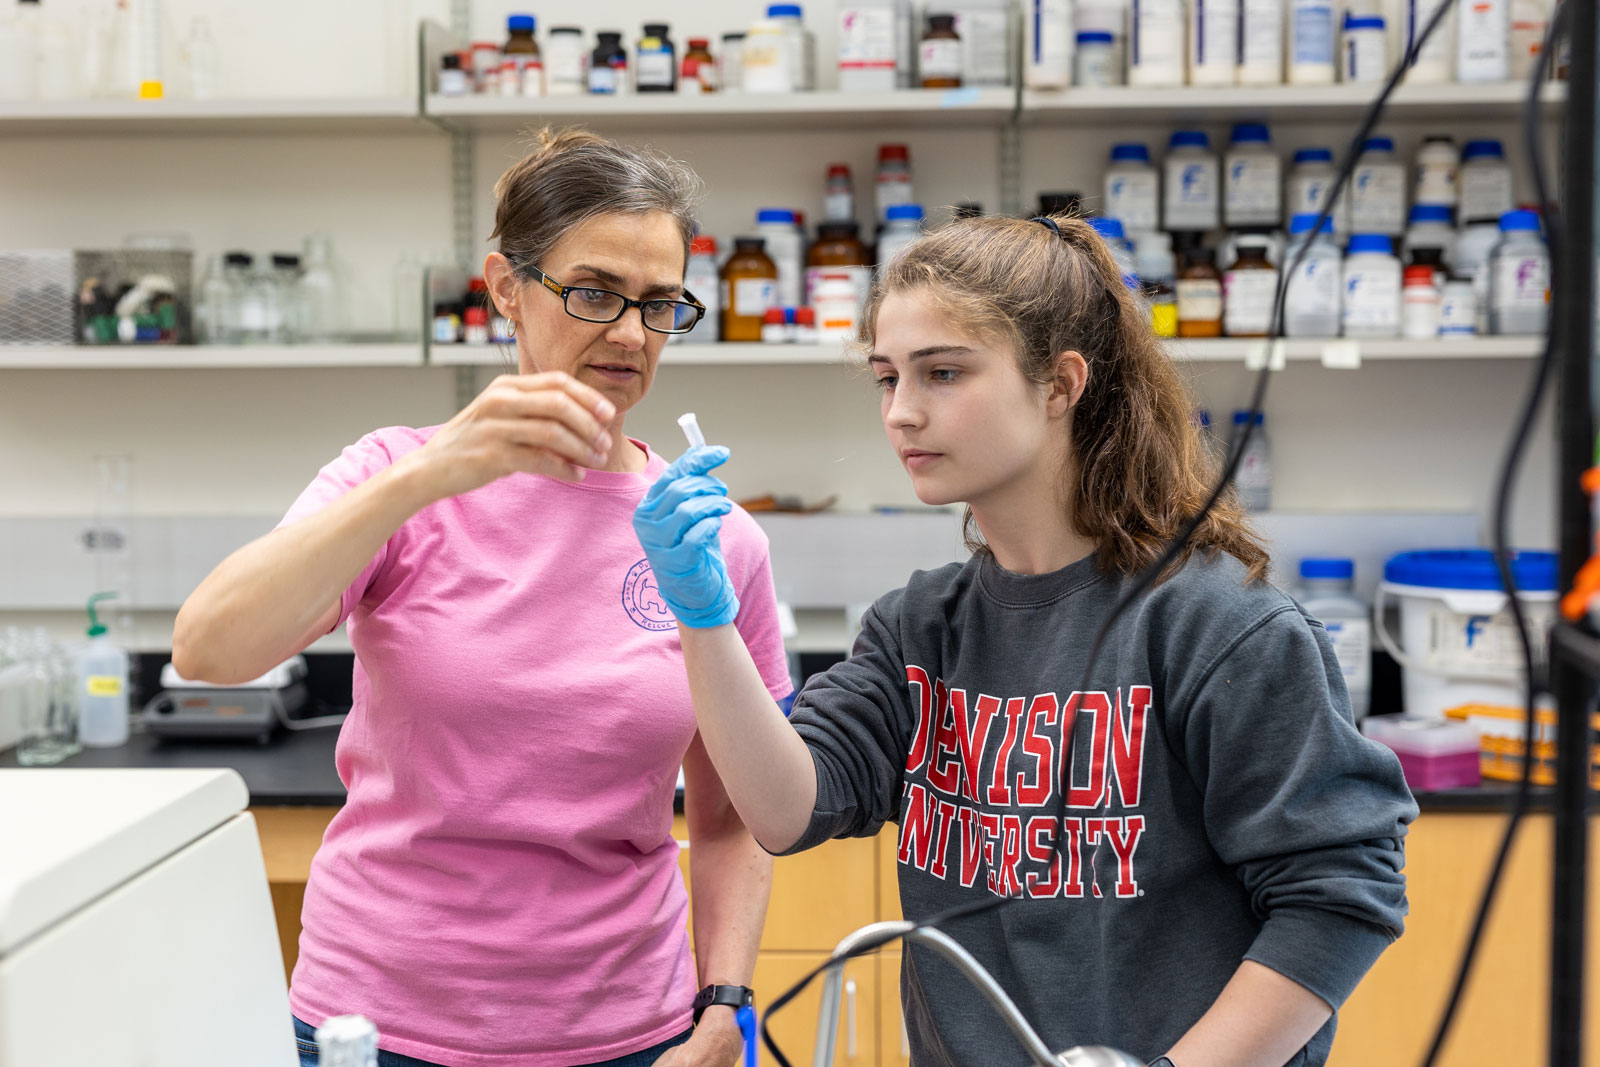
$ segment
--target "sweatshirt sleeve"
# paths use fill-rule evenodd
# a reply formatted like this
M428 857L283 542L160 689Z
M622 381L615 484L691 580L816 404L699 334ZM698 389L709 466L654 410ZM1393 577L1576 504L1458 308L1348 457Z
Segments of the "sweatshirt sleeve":
M916 724L907 695L906 672L892 620L898 620L898 594L890 594L867 611L849 659L810 680L796 698L790 721L810 750L817 776L817 802L806 832L784 854L802 851L836 837L872 836L898 815L908 743Z
M1418 811L1393 752L1359 734L1352 721L1341 672L1325 630L1291 605L1271 613L1246 631L1199 676L1191 697L1174 705L1183 711L1181 744L1203 800L1205 822L1212 847L1238 875L1263 926L1246 956L1307 988L1337 1010L1385 948L1402 933L1406 912L1403 837Z

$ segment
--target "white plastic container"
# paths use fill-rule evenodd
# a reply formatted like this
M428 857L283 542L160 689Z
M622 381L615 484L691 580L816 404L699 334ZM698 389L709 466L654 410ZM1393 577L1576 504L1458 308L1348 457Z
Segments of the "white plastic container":
M1115 84L1126 84L1127 75L1129 0L1078 0L1074 7L1074 30L1080 32L1099 32L1110 33L1113 39Z
M1490 333L1489 313L1490 305L1490 259L1501 238L1498 220L1471 219L1456 241L1449 264L1452 275L1471 283L1475 296L1477 333L1484 334Z
M1023 13L1024 33L1024 83L1027 88L1047 90L1066 89L1071 83L1073 41L1071 9L1068 0L1025 0Z
M1299 268L1289 275L1284 301L1284 334L1289 337L1338 337L1341 325L1342 297L1342 256L1333 241L1331 219L1324 221L1321 231L1314 237L1309 236L1317 217L1314 213L1296 215L1290 224L1291 241L1283 256L1284 269L1288 270L1296 259L1299 244L1309 242L1310 246Z
M822 268L817 275L812 295L819 341L849 340L856 335L864 293L863 288L850 269L836 269Z
M1242 0L1240 11L1238 61L1236 80L1240 85L1277 85L1283 83L1284 0Z
M1441 294L1438 281L1433 270L1426 266L1406 267L1403 273L1402 304L1402 337L1409 339L1433 339L1439 335L1441 318Z
M897 20L896 4L892 2L856 3L840 5L838 13L837 57L838 83L841 92L886 92L896 89L899 57L896 34Z
M582 31L574 26L552 27L542 52L545 66L546 94L550 96L583 95L587 87L585 50Z
M1128 233L1142 233L1156 230L1159 225L1160 195L1160 172L1150 161L1149 150L1143 143L1123 143L1112 146L1110 164L1104 175L1104 214L1121 221Z
M1176 87L1184 84L1186 18L1182 0L1131 0L1129 16L1130 35L1127 79L1130 86L1157 87Z
M1235 486L1242 505L1249 510L1267 510L1271 506L1272 484L1272 468L1270 448L1264 425L1265 415L1259 413L1235 475ZM1242 410L1233 414L1233 434L1229 449L1236 449L1251 412Z
M1454 76L1453 59L1455 49L1454 10L1452 9L1423 44L1412 67L1405 76L1408 84L1443 83L1451 81ZM1404 7L1404 54L1408 54L1437 9L1450 0L1402 0Z
M1542 335L1547 328L1550 275L1550 256L1540 232L1539 216L1533 211L1511 211L1501 218L1502 241L1495 247L1490 263L1490 330L1497 335Z
M1471 0L1460 4L1456 13L1457 25L1456 80L1466 83L1507 81L1511 76L1511 21L1510 0Z
M1468 223L1478 219L1496 219L1515 208L1512 170L1505 157L1501 141L1489 139L1468 140L1463 148L1459 170L1459 193L1458 218Z
M789 70L791 78L791 89L797 91L807 91L815 89L815 43L811 34L805 29L802 5L793 3L768 4L766 18L777 23L782 28L789 45Z
M1531 76L1540 54L1547 31L1552 0L1511 0L1510 54L1510 78L1523 83Z
M1363 734L1393 750L1398 758L1407 786L1417 792L1476 787L1482 783L1481 758L1482 732L1476 723L1439 718L1415 718L1402 715L1368 716L1361 726Z
M795 214L792 210L779 208L762 208L757 213L756 233L765 240L765 253L772 259L778 270L774 299L776 304L783 307L798 307L802 302L804 271L804 242L796 227Z
M1117 51L1113 35L1104 31L1079 31L1076 36L1073 82L1074 86L1092 88L1105 88L1120 84L1120 70L1117 64Z
M1334 7L1331 0L1291 0L1288 36L1288 82L1297 85L1331 85L1335 79L1336 24Z
M963 86L984 86L1003 87L1011 84L1010 9L1007 0L958 0L951 12L955 18L955 28L961 43L961 62Z
M1365 142L1348 186L1350 200L1348 222L1351 233L1377 233L1397 237L1403 233L1405 224L1406 182L1405 168L1395 155L1393 139L1387 137L1370 137Z
M1447 710L1469 704L1521 708L1525 697L1520 640L1490 551L1484 549L1402 552L1385 563L1385 579L1378 587L1374 607L1379 642L1403 668L1403 706L1407 716L1442 718ZM1557 563L1553 552L1517 552L1512 561L1513 575L1536 649L1544 648L1555 614ZM1399 607L1399 640L1388 629L1384 613L1390 602Z
M1452 138L1442 135L1431 135L1426 137L1415 158L1413 174L1412 202L1416 204L1441 205L1454 208L1458 202L1458 187L1460 160L1459 153Z
M1347 13L1343 28L1343 41L1341 71L1342 80L1347 83L1373 83L1385 81L1389 73L1388 50L1388 36L1385 21L1382 16L1358 16Z
M1188 0L1189 23L1188 30L1188 80L1191 85L1213 86L1234 84L1237 72L1239 13L1239 0Z
M1394 338L1400 334L1402 274L1400 262L1392 253L1392 242L1386 234L1352 234L1343 269L1342 332L1345 337L1376 338Z
M684 279L684 288L707 307L706 313L691 333L668 335L668 344L688 343L692 337L694 343L708 343L716 341L721 309L721 286L716 239L710 236L700 235L692 239Z
M886 225L879 238L877 249L877 258L880 269L891 261L897 253L923 236L924 209L918 204L898 204L888 208Z
M89 642L76 656L77 696L80 702L79 739L86 747L113 747L125 744L129 736L129 658L127 652L113 642L97 618L95 604L112 595L96 593L88 602L90 625L87 630Z
M1354 720L1359 723L1366 718L1370 707L1372 638L1370 609L1354 592L1354 562L1346 558L1323 559L1302 559L1299 564L1299 585L1295 594L1303 609L1322 623L1334 648L1349 696Z
M1443 261L1448 264L1452 261L1458 234L1451 224L1451 210L1443 205L1417 204L1410 210L1408 226L1402 247L1402 255L1409 263L1415 250L1419 248L1437 248L1441 250Z
M1441 291L1438 336L1458 338L1478 335L1478 299L1472 281L1453 278L1446 282Z
M1331 149L1320 147L1300 149L1295 152L1286 187L1284 202L1284 223L1292 223L1295 216L1308 213L1315 215L1325 207L1337 175ZM1347 231L1346 209L1348 201L1342 196L1332 216L1333 234L1340 235Z
M1268 127L1260 123L1239 123L1234 126L1225 162L1224 223L1230 228L1248 226L1272 226L1278 223L1281 213L1282 172L1279 156L1272 147Z
M1180 130L1171 135L1168 152L1164 162L1164 195L1163 228L1172 231L1202 231L1217 228L1220 220L1219 162L1210 150L1208 136L1200 130Z
M741 79L743 91L753 93L787 93L793 91L796 77L793 67L793 53L789 35L783 24L774 19L763 19L755 22L746 33L740 52Z

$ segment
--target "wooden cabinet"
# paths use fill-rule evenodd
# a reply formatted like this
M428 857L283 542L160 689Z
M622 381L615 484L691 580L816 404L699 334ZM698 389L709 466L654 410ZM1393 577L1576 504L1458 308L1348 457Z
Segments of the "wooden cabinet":
M833 1060L836 1067L876 1067L880 1063L881 979L878 960L870 957L849 962L844 969L844 988ZM771 1026L773 1035L792 1067L809 1067L813 1060L823 982L819 977L774 1017ZM827 959L829 952L761 951L753 981L760 997L768 1002ZM759 1060L766 1067L776 1067L777 1062L762 1045Z

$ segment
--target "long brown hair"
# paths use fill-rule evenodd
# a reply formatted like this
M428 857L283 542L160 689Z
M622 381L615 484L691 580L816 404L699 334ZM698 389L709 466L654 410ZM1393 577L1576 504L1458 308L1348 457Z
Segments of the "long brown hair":
M1193 396L1155 336L1138 297L1124 286L1120 270L1104 241L1082 219L1054 215L1055 229L1038 222L994 217L958 220L908 246L885 266L867 302L858 341L871 351L877 311L888 293L915 291L928 297L953 322L979 336L1013 347L1024 375L1043 388L1054 380L1060 353L1076 350L1087 360L1087 382L1070 420L1071 458L1061 498L1078 532L1096 544L1098 564L1109 571L1130 575L1145 569L1200 511L1219 474L1193 418ZM1250 581L1264 580L1270 560L1230 486L1173 565L1186 563L1196 548L1232 555L1247 567ZM968 548L985 553L970 507L965 518Z

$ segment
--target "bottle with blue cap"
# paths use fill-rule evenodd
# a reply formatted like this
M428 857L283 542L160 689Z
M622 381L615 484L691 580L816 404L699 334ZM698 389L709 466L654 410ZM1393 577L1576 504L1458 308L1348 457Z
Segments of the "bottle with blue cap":
M1127 234L1134 234L1155 231L1159 225L1160 189L1160 173L1151 161L1148 147L1142 143L1119 143L1112 146L1109 165L1104 176L1104 210L1106 215L1121 220Z
M797 227L795 211L783 208L770 207L758 209L756 231L766 241L765 250L778 269L775 303L780 306L799 306L802 302L804 275L804 241Z
M1439 250L1442 259L1446 264L1452 260L1458 232L1452 224L1454 212L1450 207L1440 204L1416 203L1410 210L1407 229L1402 247L1403 256L1408 264L1413 262L1413 255L1419 249L1431 248Z
M815 88L815 43L813 35L805 29L802 5L793 3L768 4L766 18L775 22L782 28L789 44L789 70L791 78L791 88L795 90L811 90Z
M1225 161L1224 222L1230 228L1249 226L1274 226L1279 221L1282 183L1280 158L1271 145L1269 128L1263 123L1241 123L1234 125Z
M1217 228L1220 223L1219 161L1210 148L1206 132L1199 130L1179 130L1171 135L1164 165L1164 228L1170 231L1204 231Z
M1343 267L1342 330L1344 336L1355 338L1393 338L1399 335L1401 323L1402 271L1399 259L1393 255L1392 240L1385 234L1357 233L1351 237Z
M887 208L887 222L879 237L877 249L877 260L880 268L891 261L897 253L923 235L924 208L919 204L897 204Z
M1126 240L1123 224L1119 219L1099 216L1095 216L1085 220L1106 243L1118 265L1124 285L1131 290L1140 292L1141 284L1133 252Z
M1384 81L1389 73L1388 65L1386 20L1380 15L1358 15L1346 11L1343 26L1341 56L1342 80L1348 83L1371 83Z
M1397 158L1393 139L1385 135L1365 139L1348 185L1349 209L1348 223L1351 233L1381 234L1397 238L1403 233L1405 224L1406 182L1405 166Z
M1121 83L1121 72L1118 64L1115 37L1111 32L1103 30L1080 30L1076 35L1076 43L1073 59L1073 84L1078 87L1097 88L1107 88Z
M1299 584L1293 593L1303 609L1322 623L1329 636L1347 688L1355 721L1359 723L1367 716L1370 706L1372 639L1370 607L1356 595L1354 581L1354 562L1347 558L1306 558L1299 562Z
M1289 226L1296 215L1307 213L1316 214L1326 205L1338 173L1333 163L1334 152L1328 147L1309 147L1296 150L1293 156L1284 199L1284 223ZM1344 214L1348 199L1342 196L1332 216L1333 230L1336 238L1348 231Z
M1466 142L1462 151L1459 172L1459 218L1468 221L1485 218L1496 219L1514 208L1514 188L1512 172L1501 142L1493 139L1474 139Z
M1340 333L1342 302L1342 255L1333 240L1332 219L1325 219L1319 229L1315 226L1318 216L1315 212L1294 215L1290 225L1290 242L1285 251L1283 261L1286 271L1294 263L1302 246L1308 246L1299 266L1289 276L1284 301L1284 335L1292 338L1311 337L1326 338L1337 337Z
M1550 255L1541 234L1539 216L1535 211L1518 210L1503 214L1500 224L1502 238L1494 250L1490 264L1490 323L1492 332L1501 335L1543 334L1547 328L1550 275Z
M1242 505L1249 510L1266 510L1271 506L1272 486L1272 468L1270 448L1265 427L1265 414L1257 412L1254 418L1254 425L1235 473L1235 487ZM1233 414L1233 431L1230 439L1229 454L1238 448L1246 427L1251 421L1251 411L1241 410Z

